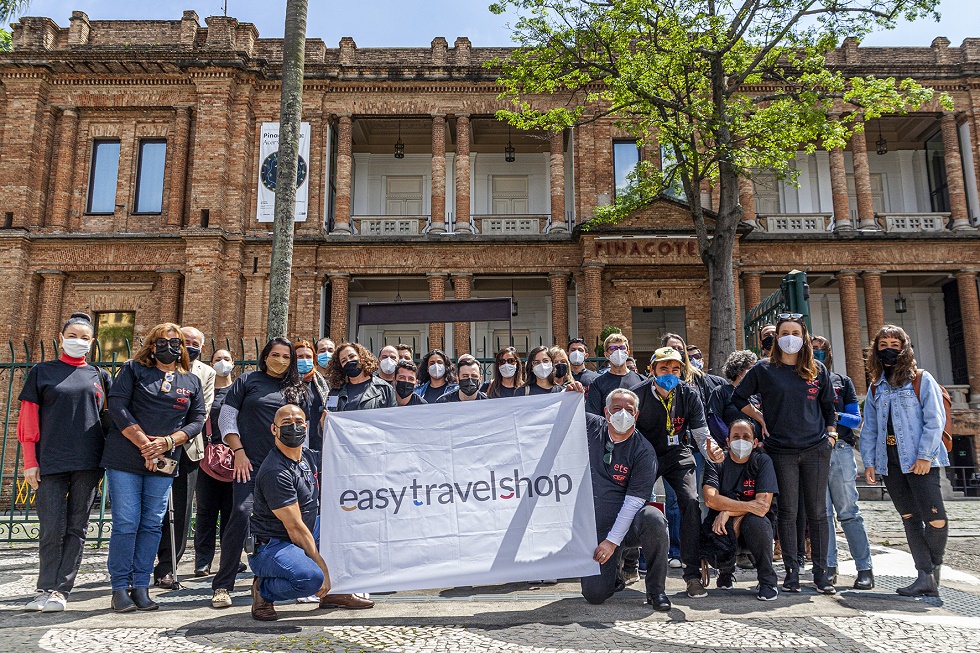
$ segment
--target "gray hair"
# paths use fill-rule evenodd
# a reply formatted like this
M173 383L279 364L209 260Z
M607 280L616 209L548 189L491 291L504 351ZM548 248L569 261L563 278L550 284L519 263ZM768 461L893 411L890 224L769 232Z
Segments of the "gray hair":
M638 409L639 399L638 395L629 389L623 388L616 388L609 393L606 399L605 405L607 409L611 409L612 402L615 396L625 395L631 398L633 402L634 409Z
M733 382L745 371L754 366L758 359L757 355L750 350L736 350L730 354L726 361L723 369L726 377L729 381Z

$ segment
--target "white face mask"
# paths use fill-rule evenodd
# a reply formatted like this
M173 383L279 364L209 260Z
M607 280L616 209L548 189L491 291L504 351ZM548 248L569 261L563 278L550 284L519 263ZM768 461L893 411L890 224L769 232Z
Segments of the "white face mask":
M753 444L751 441L738 439L740 440L731 440L729 443L729 447L731 451L739 460L747 458L750 454L753 448Z
M434 363L428 366L428 370L431 377L435 379L441 379L445 374L445 365L437 363Z
M380 368L383 373L388 375L393 374L398 364L396 360L389 358L385 358L380 360L379 364Z
M778 337L778 342L780 350L788 354L795 354L799 352L803 346L804 343L803 338L795 335L786 335Z
M513 364L503 364L498 367L500 373L502 377L507 378L511 378L515 376L517 370L517 366Z
M223 360L219 360L214 362L212 366L217 376L228 376L231 372L233 368L233 362Z
M553 369L553 365L550 363L538 363L533 367L533 371L536 377L540 379L545 379L552 373Z
M616 350L606 358L615 366L620 366L624 365L627 361L628 357L628 352L624 350Z
M629 431L635 424L635 418L630 412L624 409L622 409L617 412L612 414L609 418L609 423L617 433L623 434Z
M92 340L86 340L79 338L64 338L62 344L62 349L64 353L73 358L82 358L89 352L92 344Z
M580 365L584 363L586 357L584 351L576 350L569 353L569 360L572 365Z

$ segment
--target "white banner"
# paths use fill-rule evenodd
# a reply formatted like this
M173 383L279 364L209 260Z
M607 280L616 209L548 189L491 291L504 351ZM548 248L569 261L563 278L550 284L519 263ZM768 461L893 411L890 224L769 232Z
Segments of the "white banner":
M279 144L279 122L271 122L261 124L260 150L258 182L257 217L258 222L274 222L275 192L277 181L277 156ZM310 123L304 121L301 125L299 158L297 176L298 183L295 202L295 222L306 222L309 190L310 134Z
M411 590L585 576L599 573L599 566L591 558L597 543L583 398L580 393L570 393L337 413L326 416L323 460L320 550L328 566L335 593Z

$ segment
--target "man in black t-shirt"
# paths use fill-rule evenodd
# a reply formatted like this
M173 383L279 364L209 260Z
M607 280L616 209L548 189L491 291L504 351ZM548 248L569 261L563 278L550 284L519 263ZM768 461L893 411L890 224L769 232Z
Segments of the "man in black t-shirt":
M567 349L570 366L574 380L582 384L587 393L592 382L599 377L599 374L585 367L585 361L589 354L588 347L583 338L573 338L568 343Z
M772 500L778 489L774 468L770 457L755 449L757 442L754 427L748 419L742 417L729 426L729 453L722 463L707 462L704 470L703 492L709 511L702 528L702 553L716 564L720 571L717 583L718 589L733 589L737 552L740 545L754 557L759 584L758 599L767 601L776 599L778 578L773 566L773 552L774 538L772 523L768 518Z
M469 354L461 356L457 363L458 390L446 393L437 399L435 403L448 403L489 399L487 395L479 390L482 380L479 362Z
M630 388L644 381L637 373L629 370L627 364L630 355L629 342L626 337L618 333L608 335L604 343L604 354L610 363L610 367L591 382L586 395L586 412L602 417L606 399L612 390L619 388Z

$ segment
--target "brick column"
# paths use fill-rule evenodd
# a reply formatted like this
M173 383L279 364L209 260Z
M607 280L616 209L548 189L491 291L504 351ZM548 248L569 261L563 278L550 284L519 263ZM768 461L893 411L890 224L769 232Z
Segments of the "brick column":
M335 224L332 232L341 235L348 235L352 234L350 220L351 207L352 143L352 122L350 116L340 116L338 123L338 147L335 207ZM346 316L344 322L346 335Z
M74 160L77 154L78 113L74 107L66 107L62 110L59 151L57 155L54 194L52 203L51 226L56 230L65 230L69 224L72 192L72 179L74 168Z
M967 205L961 154L960 152L956 118L953 113L946 111L943 115L941 120L947 182L947 189L952 219L952 230L971 229Z
M179 270L168 269L157 271L159 278L155 286L156 302L159 308L157 324L167 322L180 324L180 300L182 275Z
M329 336L337 345L348 340L348 326L349 300L348 295L350 275L346 273L330 273L328 275L331 286L330 332Z
M739 202L743 210L743 216L742 220L754 226L756 225L756 214L754 200L754 185L751 179L743 177L739 178Z
M855 191L856 189L859 223L859 228L876 228L873 205L867 149L866 133L862 132L853 134L851 141L853 160Z
M167 224L172 227L179 227L184 224L184 211L186 195L186 184L189 154L190 108L185 106L175 108L176 113L172 156L173 165L170 171L170 194L168 199L167 218Z
M980 342L980 300L978 300L977 279L977 270L971 269L956 273L957 284L962 318L964 340L967 344L966 349L966 358L970 391L970 403L980 402L980 349L974 344Z
M565 178L564 155L564 131L561 132L551 132L550 137L550 156L549 161L551 204L551 233L567 233L567 225L565 215Z
M472 233L470 222L470 125L469 117L465 115L457 116L457 135L455 159L455 176L456 218L455 233Z
M548 275L551 289L552 311L552 334L556 345L563 348L567 345L569 333L568 316L568 286L569 274L565 272L553 272Z
M454 348L456 352L456 357L465 353L472 353L470 340L471 332L471 322L455 322L453 326L454 340ZM454 273L451 275L454 292L454 299L471 299L473 276L471 273Z
M36 348L43 343L45 354L48 359L56 358L52 345L52 341L57 339L57 335L60 331L62 307L66 275L62 272L57 270L42 270L38 272L42 280L39 307L37 318L37 332L34 344ZM38 348L38 357L41 352Z
M848 230L853 229L850 214L844 152L843 148L835 148L829 151L829 161L833 209L836 230Z
M446 233L445 215L446 177L445 135L445 116L435 114L432 118L431 188L431 197L430 206L431 224L430 233Z
M289 319L289 332L295 337L315 341L319 334L320 303L319 282L314 270L302 270L293 272L293 286L295 290L295 312Z
M869 343L884 324L883 305L881 279L883 272L879 271L865 271L862 275L864 286L864 297L868 336Z
M586 320L585 339L588 345L590 354L594 354L594 347L602 329L602 276L604 264L600 263L585 263L582 268L585 281L585 316Z
M246 275L244 318L243 338L248 342L254 339L264 342L264 336L266 327L265 312L267 308L267 300L265 294L265 289L268 279L268 274L259 272Z
M446 297L446 288L447 274L442 272L426 272L429 286L429 300L444 300ZM445 323L429 323L428 346L429 350L436 348L444 349L445 345Z
M750 271L745 271L741 274L745 297L745 310L746 314L761 303L761 280L762 272Z
M846 368L847 374L852 380L858 395L863 395L867 391L864 362L864 358L859 318L856 281L857 277L857 272L850 270L840 271L836 276L838 283L842 314Z

